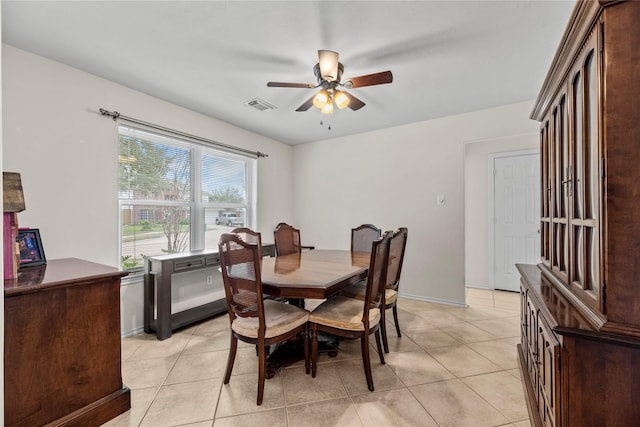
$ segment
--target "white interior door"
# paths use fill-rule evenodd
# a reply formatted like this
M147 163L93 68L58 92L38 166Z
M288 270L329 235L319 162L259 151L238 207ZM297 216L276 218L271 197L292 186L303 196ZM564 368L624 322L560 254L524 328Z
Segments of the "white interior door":
M493 268L494 288L504 290L519 291L519 275L515 265L519 263L530 264L538 264L540 256L539 216L540 212L540 176L539 154L530 153L524 154L514 154L503 156L497 156L493 158L493 258Z

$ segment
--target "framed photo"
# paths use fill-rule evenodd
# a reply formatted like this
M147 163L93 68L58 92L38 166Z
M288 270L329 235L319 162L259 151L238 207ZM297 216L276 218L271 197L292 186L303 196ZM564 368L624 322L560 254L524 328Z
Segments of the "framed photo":
M39 229L19 229L16 241L18 243L19 251L19 267L21 268L46 264L46 260L40 236Z

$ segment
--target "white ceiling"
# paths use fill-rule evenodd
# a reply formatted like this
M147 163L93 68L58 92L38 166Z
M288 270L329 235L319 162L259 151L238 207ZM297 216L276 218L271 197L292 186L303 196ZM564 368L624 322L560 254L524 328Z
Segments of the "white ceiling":
M2 1L2 38L5 43L66 64L173 103L292 145L352 134L534 99L542 84L575 2L571 1L53 1ZM337 50L345 67L344 78L391 70L394 76L394 83L349 90L367 104L359 111L341 110L328 117L312 107L307 113L294 110L315 92L311 89L266 87L266 81L316 83L312 69L317 60L317 49ZM261 112L244 104L257 97L278 108ZM97 105L122 112L117 106Z

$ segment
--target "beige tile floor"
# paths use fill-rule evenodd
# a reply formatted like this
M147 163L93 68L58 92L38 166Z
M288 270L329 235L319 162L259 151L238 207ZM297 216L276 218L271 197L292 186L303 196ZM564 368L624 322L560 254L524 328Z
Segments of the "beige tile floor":
M517 365L516 347L519 337L519 296L515 293L468 288L466 308L402 299L398 303L402 338L396 337L392 319L388 324L390 350L385 365L380 365L374 343L371 355L375 392L368 392L362 366L359 341L342 341L338 357L321 356L316 378L306 375L301 364L283 370L266 382L264 403L256 407L257 362L254 347L244 344L239 347L232 378L228 385L222 384L229 344L228 316L223 315L175 333L167 340L158 342L153 335L142 334L122 339L123 381L132 391L132 409L107 423L106 426L188 426L192 427L219 426L489 426L530 426Z

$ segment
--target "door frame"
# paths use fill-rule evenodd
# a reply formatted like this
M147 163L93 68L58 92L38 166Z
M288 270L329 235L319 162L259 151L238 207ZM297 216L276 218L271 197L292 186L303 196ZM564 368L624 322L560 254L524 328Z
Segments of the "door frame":
M540 155L540 149L526 149L522 150L494 153L489 154L488 159L489 199L488 208L489 206L489 234L488 238L489 244L488 252L489 256L489 264L488 268L489 272L489 289L495 290L495 240L494 242L496 220L495 222L495 171L495 162L496 158L515 157L530 155Z

